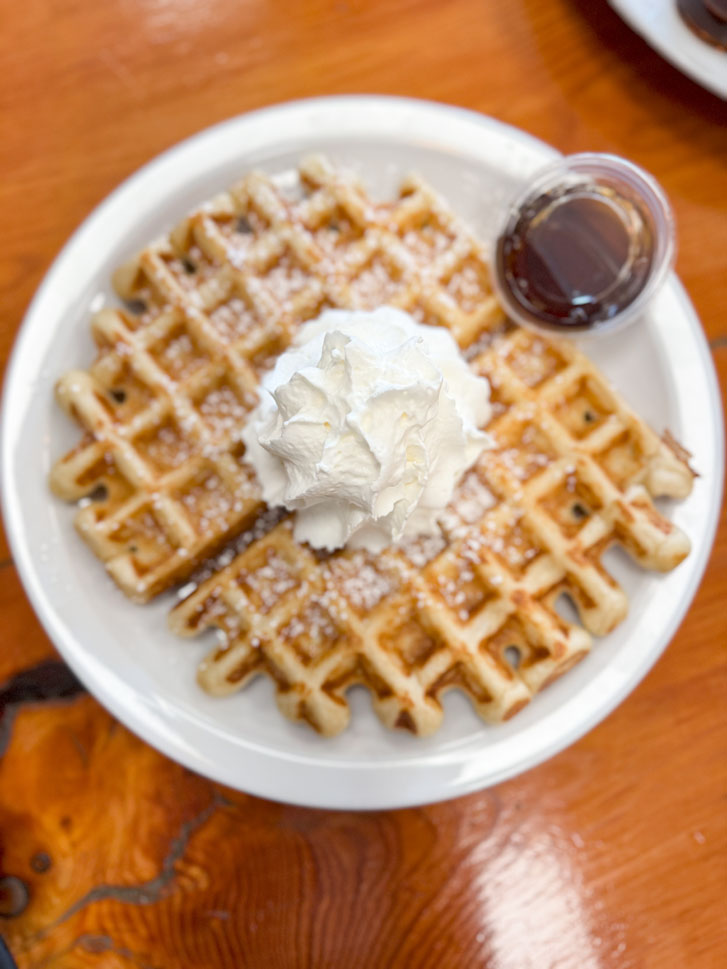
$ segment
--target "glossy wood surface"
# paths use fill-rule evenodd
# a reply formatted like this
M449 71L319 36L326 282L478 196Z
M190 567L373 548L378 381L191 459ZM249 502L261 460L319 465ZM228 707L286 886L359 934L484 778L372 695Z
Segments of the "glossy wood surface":
M727 727L724 716L727 567L727 525L723 519L706 576L681 630L649 676L609 719L551 762L493 790L422 809L364 814L302 810L227 791L168 761L116 723L63 668L25 599L4 538L0 550L0 932L21 967L324 969L378 967L532 969L710 969L727 965ZM420 96L472 107L526 129L566 151L601 150L627 155L657 175L672 199L679 226L678 270L703 320L723 388L727 380L727 106L661 61L601 0L303 0L25 0L0 10L0 202L6 239L0 252L0 359L5 362L28 300L66 237L120 180L166 147L219 119L276 101L322 93L380 92Z

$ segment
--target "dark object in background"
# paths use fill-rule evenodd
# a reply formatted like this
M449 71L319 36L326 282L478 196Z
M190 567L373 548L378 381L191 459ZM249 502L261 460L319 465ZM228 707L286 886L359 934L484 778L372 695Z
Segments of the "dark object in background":
M12 918L22 914L29 902L29 893L27 885L17 876L7 875L0 877L0 918Z
M18 969L8 949L1 936L0 937L0 969Z
M0 690L0 718L9 707L23 703L70 698L86 690L67 665L60 660L48 660L15 674Z
M677 6L682 18L692 31L704 41L720 49L727 51L727 0L677 0Z

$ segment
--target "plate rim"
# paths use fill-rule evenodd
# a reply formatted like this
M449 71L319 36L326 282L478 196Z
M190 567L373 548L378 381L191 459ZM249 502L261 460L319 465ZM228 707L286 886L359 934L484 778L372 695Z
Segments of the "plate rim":
M131 730L167 756L216 781L240 788L240 778L233 780L224 768L190 756L186 745L170 746L169 737L150 735L144 728L144 717L136 710L136 719L127 706L110 691L66 643L66 632L46 600L39 577L34 574L30 555L13 514L20 504L12 483L8 403L14 384L22 378L18 372L23 348L30 339L35 310L46 293L62 275L65 263L83 238L102 222L107 210L136 183L188 146L226 128L233 128L261 115L270 116L285 110L303 111L318 107L345 111L353 102L384 110L393 106L421 112L463 116L468 122L506 134L551 155L555 150L528 133L487 116L445 103L376 95L343 95L285 102L242 114L200 131L158 155L127 178L102 201L77 228L51 264L27 310L17 334L6 371L0 431L3 511L10 547L22 584L42 625L67 662L108 710ZM376 795L370 788L363 799L355 783L322 797L281 789L275 783L244 785L248 793L309 807L374 809L393 808L444 800L495 784L545 761L581 737L612 712L646 675L668 644L685 615L703 575L713 543L719 514L722 480L719 474L712 491L711 515L701 548L692 550L697 561L679 604L659 637L660 645L645 656L636 676L610 695L608 701L557 739L497 771L478 770L460 773L424 796L405 787L391 791L386 787ZM689 321L704 369L714 410L716 448L723 448L722 413L714 365L695 312L681 284L672 276L668 284ZM355 779L372 770L370 763L346 763L320 756L315 761L323 771L350 772ZM255 751L248 745L245 753L274 763L275 767L289 766L297 757L267 750ZM420 755L412 768L425 771L439 755ZM383 777L402 766L397 760L376 765ZM716 464L723 473L724 461L721 457Z
M633 0L607 0L619 17L658 54L675 68L703 88L723 100L727 100L727 52L721 52L696 36L682 20L675 6L674 0L661 0L668 12L669 21L665 29L654 29L650 19ZM708 66L706 67L701 59L706 53L708 62L716 55L721 54L724 58L724 72L721 78L713 77ZM670 30L675 31L681 42L677 47L670 45L668 35Z

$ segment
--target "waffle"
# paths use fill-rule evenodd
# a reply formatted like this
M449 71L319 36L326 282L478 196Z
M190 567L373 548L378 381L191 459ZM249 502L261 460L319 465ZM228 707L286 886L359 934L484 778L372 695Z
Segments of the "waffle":
M409 311L421 322L448 326L475 370L490 379L494 415L486 428L495 442L459 484L452 502L441 518L441 536L389 548L377 557L362 551L320 554L294 541L290 518L262 524L252 506L247 512L233 559L209 572L170 614L171 629L184 637L215 628L220 642L200 667L198 681L212 694L225 696L263 672L274 679L279 707L290 719L306 721L325 736L343 731L350 715L345 692L357 682L368 687L381 721L425 736L438 728L442 718L441 695L450 688L463 689L485 721L506 720L589 651L592 635L605 635L625 617L628 598L601 562L606 548L618 543L645 569L670 570L689 553L689 539L654 508L652 497L686 497L694 479L682 453L648 429L575 346L528 332L507 323L493 296L483 249L428 186L416 178L407 179L393 204L373 204L356 181L315 158L301 165L302 198L290 200L270 181L254 175L227 199L244 199L245 219L262 212L267 227L227 274L252 303L265 276L251 257L258 244L275 253L264 272L275 272L287 258L306 262L296 311L278 311L263 340L265 362L283 347L294 326L326 305L369 308L388 303ZM197 265L200 251L217 266L224 250L212 250L207 222L221 206L216 204L184 223L167 244ZM146 262L146 255L123 275L122 293L148 301ZM244 358L225 372L250 374L258 366L255 354L241 352L239 340L226 346ZM560 604L565 596L575 607L579 621L571 621ZM218 297L220 269L214 269L214 290Z

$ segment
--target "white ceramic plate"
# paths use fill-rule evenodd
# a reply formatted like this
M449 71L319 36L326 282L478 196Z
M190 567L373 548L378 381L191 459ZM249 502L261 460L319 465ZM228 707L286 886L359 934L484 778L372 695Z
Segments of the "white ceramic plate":
M89 313L113 298L108 284L112 269L126 256L176 222L189 208L227 186L253 165L284 176L301 154L315 149L358 168L374 192L390 192L402 173L414 168L431 181L479 232L486 232L501 202L517 182L554 157L554 150L518 131L476 114L437 104L382 97L345 97L296 102L252 113L207 130L160 156L123 184L85 222L56 260L30 307L15 348L7 378L2 425L2 479L5 519L14 557L29 596L51 639L92 692L126 725L169 756L210 777L255 794L305 805L348 808L383 808L441 800L498 782L538 763L567 746L607 715L644 675L673 635L697 588L713 537L721 492L722 454L721 411L714 372L697 317L678 281L671 277L649 316L624 334L592 343L592 356L658 431L667 427L692 450L699 474L692 497L667 511L693 539L693 553L673 572L662 577L643 573L617 553L609 557L615 573L630 593L631 615L614 634L596 643L591 655L505 726L484 726L463 696L447 695L445 725L428 740L386 731L374 717L366 691L352 690L353 724L341 737L326 740L283 719L275 706L271 683L262 677L241 694L213 700L195 685L195 667L211 643L175 639L165 626L173 595L143 607L133 605L118 591L72 527L73 509L50 496L46 482L51 463L78 439L78 430L53 403L53 382L65 369L92 361Z
M610 4L622 18L651 46L678 69L704 87L727 101L727 53L716 48L701 39L685 24L677 10L676 0L609 0Z

